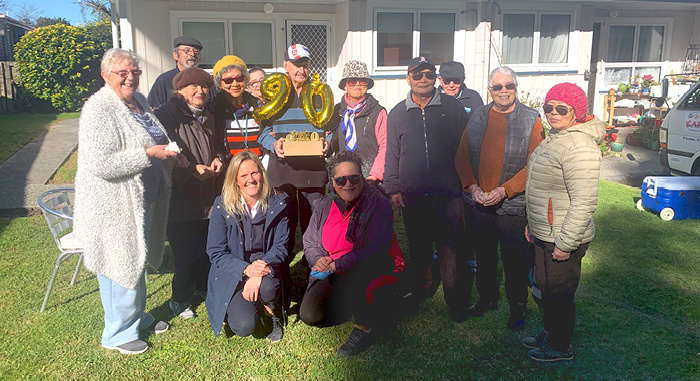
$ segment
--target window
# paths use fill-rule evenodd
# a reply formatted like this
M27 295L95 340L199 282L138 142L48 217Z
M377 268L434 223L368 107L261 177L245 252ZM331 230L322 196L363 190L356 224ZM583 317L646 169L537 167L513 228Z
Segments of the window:
M660 62L662 58L663 45L665 26L649 26L629 25L615 26L610 26L609 34L607 62Z
M272 45L272 29L270 23L245 23L233 22L231 25L232 50L233 54L238 56L245 61L248 67L252 67L256 66L264 68L273 68Z
M381 11L376 13L376 66L385 67L406 66L412 57L423 56L430 58L437 65L454 59L456 20L455 12L438 13L417 11L413 12L387 12Z
M571 30L571 15L565 14L525 13L521 14L503 14L503 38L502 49L503 59L506 64L527 64L531 65L542 64L569 64L569 41Z
M240 22L225 19L221 21L181 21L181 34L197 38L203 45L199 67L206 69L212 69L215 63L224 56L232 54L238 56L245 61L248 67L257 66L264 68L273 68L273 39L272 34L273 28L271 22Z
M223 22L182 22L182 35L193 37L200 41L205 48L201 51L199 68L212 68L217 61L226 54L225 33L225 26Z

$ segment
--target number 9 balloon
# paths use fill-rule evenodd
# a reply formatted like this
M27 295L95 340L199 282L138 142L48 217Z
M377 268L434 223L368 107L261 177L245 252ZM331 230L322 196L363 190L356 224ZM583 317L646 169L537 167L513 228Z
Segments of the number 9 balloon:
M320 82L319 75L314 73L312 81L310 84L304 86L302 93L303 103L303 111L308 121L317 128L323 128L330 119L332 115L334 103L332 91L327 84ZM321 111L316 110L313 104L313 98L314 94L320 96L322 103Z
M268 119L274 116L283 108L287 101L289 96L291 85L290 79L286 74L278 73L274 73L267 76L261 84L261 92L268 101L265 105L255 109L253 113L254 117L257 121Z

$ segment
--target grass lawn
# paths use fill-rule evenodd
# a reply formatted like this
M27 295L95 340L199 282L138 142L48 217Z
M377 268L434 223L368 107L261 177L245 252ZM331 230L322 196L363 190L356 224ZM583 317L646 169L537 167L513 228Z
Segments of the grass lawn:
M49 114L28 114L0 115L0 131L3 137L0 141L0 164L6 160L25 145L31 141L49 128L53 122L65 119L74 119L79 117L79 112L73 113Z
M503 290L500 309L458 325L450 321L441 291L417 308L397 310L394 323L374 347L352 359L340 359L334 354L352 329L351 323L321 330L304 325L292 314L283 340L276 344L255 338L213 337L203 304L196 307L197 318L185 321L173 319L168 333L146 337L153 347L140 356L126 356L100 347L103 316L96 277L83 269L75 286L69 286L72 260L62 267L45 313L38 313L57 252L41 216L0 219L0 313L3 319L0 329L0 373L4 379L28 378L89 379L122 378L132 379L155 378L255 378L384 379L388 378L437 379L700 379L700 258L696 244L700 235L700 220L663 222L655 213L637 211L634 204L638 189L601 181L599 209L596 213L597 236L583 262L582 279L577 295L578 318L574 337L575 361L568 364L542 365L529 362L520 338L538 333L542 322L534 302L529 303L527 328L515 334L504 328L509 314ZM171 319L167 303L170 294L171 270L149 275L147 308L159 319ZM404 244L403 230L397 226L400 242Z

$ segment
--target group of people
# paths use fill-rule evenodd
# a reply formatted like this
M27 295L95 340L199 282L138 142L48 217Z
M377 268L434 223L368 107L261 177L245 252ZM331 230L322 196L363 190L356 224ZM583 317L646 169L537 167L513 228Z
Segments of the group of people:
M406 78L411 91L389 112L367 91L375 85L363 61L348 61L338 86L345 92L324 129L307 121L302 100L312 57L305 46L296 43L286 49L283 64L290 85L289 98L269 119L256 120L253 111L268 102L260 93L265 71L250 67L237 56L223 56L213 67L213 76L197 67L203 44L188 36L174 40L175 68L157 78L147 99L136 91L142 71L134 54L117 48L106 51L100 68L106 85L86 102L81 113L76 188L75 234L85 243L85 266L97 274L104 311L103 347L134 355L149 349L140 332L164 332L170 325L145 312L147 267L159 268L168 238L175 266L169 306L174 316L193 318L195 301L204 299L212 330L218 336L225 327L242 338L259 331L274 343L283 339L291 293L290 265L294 259L297 227L301 229L308 282L298 310L304 323L319 327L340 324L353 317L354 329L337 354L346 357L358 354L375 342L389 318L397 280L406 287L402 300L421 301L432 296L441 281L451 320L459 323L499 307L498 258L500 248L510 315L506 327L514 331L524 327L529 286L543 313L544 328L538 336L523 338L529 357L537 361L573 360L571 342L575 318L574 294L580 278L581 260L593 236L600 154L597 145L604 136L603 122L588 114L585 92L573 83L558 84L548 92L543 109L551 130L546 137L539 112L517 101L517 74L507 67L496 68L489 76L490 103L485 105L477 92L464 86L465 66L455 61L441 63L439 79L435 64L425 56L410 60ZM285 156L285 139L291 131L314 132L325 138L319 156ZM403 256L393 236L394 205L401 212L410 246L405 273ZM479 300L469 305L474 277Z

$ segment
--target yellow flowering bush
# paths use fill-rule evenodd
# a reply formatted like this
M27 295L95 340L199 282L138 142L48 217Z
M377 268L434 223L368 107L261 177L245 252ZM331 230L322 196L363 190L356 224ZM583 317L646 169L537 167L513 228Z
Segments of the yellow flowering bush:
M79 110L87 98L103 84L100 74L100 60L105 51L111 47L111 40L108 33L94 33L96 29L110 28L109 22L75 27L62 24L41 27L23 36L15 46L15 54L22 87L37 98L49 101L53 107L62 112Z

